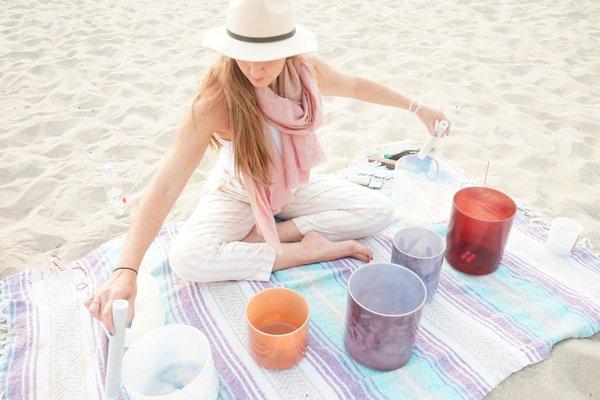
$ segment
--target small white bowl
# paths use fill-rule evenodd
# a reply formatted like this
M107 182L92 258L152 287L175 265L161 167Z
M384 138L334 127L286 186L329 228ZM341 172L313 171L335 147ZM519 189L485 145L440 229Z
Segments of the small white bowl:
M131 400L216 400L219 390L219 383L208 339L202 332L193 326L177 324L156 328L144 334L132 344L123 357L122 371L121 376L123 384Z
M157 280L150 274L140 272L137 278L137 294L135 300L135 316L131 328L126 329L125 342L125 347L131 346L137 338L150 330L164 325L165 321L165 313L160 294L160 290Z

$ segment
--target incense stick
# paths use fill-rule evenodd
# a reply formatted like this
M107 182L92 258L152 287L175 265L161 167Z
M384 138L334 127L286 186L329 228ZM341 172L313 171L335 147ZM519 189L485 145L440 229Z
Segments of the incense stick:
M485 185L487 180L488 173L489 167L490 162L488 160L486 166L486 167L484 180L483 185Z

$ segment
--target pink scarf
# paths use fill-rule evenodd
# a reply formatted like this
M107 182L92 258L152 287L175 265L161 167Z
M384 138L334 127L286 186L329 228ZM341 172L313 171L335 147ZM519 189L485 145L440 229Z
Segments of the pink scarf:
M274 166L270 171L271 186L267 187L250 179L246 179L245 185L258 229L267 243L271 244L278 254L282 251L273 215L280 213L281 207L293 199L293 191L300 184L307 183L310 176L310 169L327 159L314 131L322 124L322 103L321 96L312 67L306 60L300 58L296 64L289 58L285 64L273 87L255 88L256 97L264 119L280 130L282 142L282 154L272 145L271 150Z

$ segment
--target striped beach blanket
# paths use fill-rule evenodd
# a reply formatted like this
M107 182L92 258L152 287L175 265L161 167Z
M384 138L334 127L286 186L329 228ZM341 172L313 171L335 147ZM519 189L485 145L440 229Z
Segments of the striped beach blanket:
M234 282L199 284L184 282L172 273L167 262L167 250L177 231L177 224L164 227L145 256L142 269L152 274L159 282L168 322L194 325L207 335L212 347L221 387L219 398L231 400L252 399L481 399L510 374L547 357L554 344L568 338L589 337L600 330L600 257L580 244L571 257L561 258L546 252L547 221L519 207L501 266L494 274L477 277L463 274L444 263L436 296L425 307L416 344L410 362L403 368L390 372L377 372L359 365L348 356L343 345L344 325L348 278L362 263L350 258L304 266L274 273L269 282ZM124 244L122 236L111 240L81 259L65 264L58 263L20 273L0 281L0 399L102 399L107 339L99 326L80 304L90 291L106 279ZM244 311L247 301L256 291L273 286L285 286L299 291L309 302L311 313L308 353L301 363L290 369L277 372L263 369L253 362L248 351ZM373 249L375 261L389 261L391 252L391 236L403 221L396 221L389 229L378 235L360 240ZM351 167L351 172L380 176L388 182L383 190L389 193L390 171L363 164ZM431 225L443 236L446 231L445 224Z

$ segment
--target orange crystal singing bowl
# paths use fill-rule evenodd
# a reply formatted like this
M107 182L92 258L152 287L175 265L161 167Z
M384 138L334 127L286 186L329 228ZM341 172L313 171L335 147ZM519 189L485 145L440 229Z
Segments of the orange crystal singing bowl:
M306 353L308 332L309 310L308 303L298 292L285 288L278 287L265 289L257 293L249 300L246 311L249 339L249 346L253 358L258 364L271 369L283 369L288 368L298 363Z

